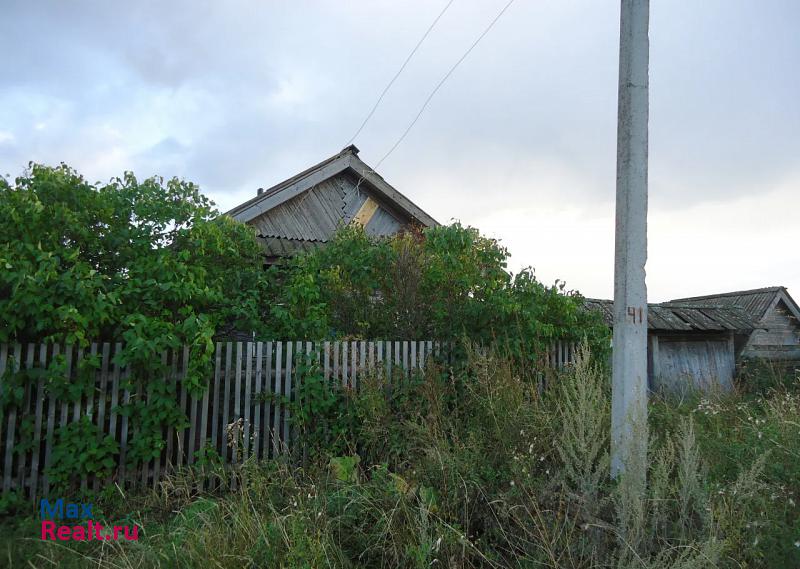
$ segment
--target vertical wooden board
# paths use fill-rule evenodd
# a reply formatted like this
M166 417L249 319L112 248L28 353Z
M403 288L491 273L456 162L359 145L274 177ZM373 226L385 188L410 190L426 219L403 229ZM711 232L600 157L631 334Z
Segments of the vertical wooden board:
M401 378L403 371L401 356L401 341L395 341L393 346L394 360L394 365L393 374ZM392 381L396 380L393 376Z
M366 369L367 356L366 349L366 342L361 340L359 347L359 373L363 375Z
M210 387L212 391L211 435L211 445L215 452L219 452L218 440L219 426L219 398L220 386L222 379L221 375L222 343L217 341L216 345L215 364L215 369L213 383Z
M351 341L351 356L350 360L351 372L351 386L354 390L358 388L358 364L359 360L358 349L358 345L356 341Z
M271 423L273 402L272 395L274 393L272 380L273 376L272 367L272 361L273 341L266 342L265 372L264 381L264 397L262 400L262 405L264 418L263 422L262 445L262 457L266 460L269 456L272 438L271 431Z
M212 381L210 377L208 383L204 391L201 402L200 412L201 416L200 421L200 426L198 444L198 451L204 452L207 444L208 436L208 421L209 405L210 391L212 388ZM203 483L201 479L200 484L200 488L202 491Z
M97 417L97 425L102 433L107 433L106 424L106 406L108 393L109 377L110 351L110 343L104 342L101 347L101 367L98 394Z
M412 372L415 372L417 368L417 343L411 340L410 345L410 368Z
M284 394L287 402L283 410L283 441L285 448L285 452L292 450L289 446L291 442L290 437L290 409L288 403L292 400L293 388L293 380L292 376L294 359L293 354L293 342L289 341L286 344L285 384L285 390Z
M384 357L383 353L384 341L378 341L376 348L376 366L377 364L376 376L380 385L384 382L385 367L384 369Z
M67 383L72 383L72 364L74 348L73 344L65 344L65 379ZM68 416L69 406L66 397L61 403L60 417L59 422L59 427L65 427L68 423Z
M49 496L49 477L46 475L51 464L53 443L56 419L56 410L58 406L57 396L51 392L49 398L47 412L47 421L45 439L45 458L43 476L43 496ZM60 345L56 342L53 347L51 362L54 364L60 355ZM1 378L4 365L2 353L0 347L0 376ZM3 423L0 419L0 425Z
M113 355L111 358L111 362L113 365L111 373L109 420L108 425L108 434L113 440L117 441L117 429L118 417L120 377L120 366L117 361L117 357L122 348L122 344L118 342L114 344ZM105 481L106 486L110 485L111 481L111 475Z
M232 342L226 342L226 368L224 380L224 387L222 405L221 442L220 455L222 458L223 463L228 463L228 425L230 402L230 397L231 363L233 350L233 346Z
M121 487L124 488L127 477L127 447L129 422L127 413L123 413L120 422L120 439L119 472L118 480ZM122 373L122 382L125 386L123 395L122 406L126 408L130 405L131 393L128 383L130 379L130 368L126 367Z
M187 418L191 415L187 413L188 386L186 380L188 374L189 364L189 347L185 346L181 354L180 368L176 378L177 395L181 412L186 414ZM182 467L185 459L188 463L188 447L187 430L185 427L176 431L177 439L177 452L176 463L178 468Z
M341 343L341 354L342 358L341 367L341 376L342 386L345 387L349 386L349 378L350 376L348 366L349 356L348 358L349 345L347 341Z
M81 368L81 364L83 360L84 352L84 348L80 346L77 346L75 361L75 378L77 380L82 372ZM80 415L82 399L82 393L73 404L72 422L78 422L80 419Z
M38 495L38 484L40 476L39 464L41 451L42 429L45 395L44 386L45 386L43 377L38 380L35 396L34 440L34 446L32 450L30 474L30 492L31 500L35 502ZM39 346L39 365L40 369L45 370L47 366L47 359L48 345L44 343Z
M250 445L250 426L251 414L250 412L253 368L253 354L254 346L253 342L247 342L247 355L245 379L244 402L244 423L243 446L243 459L246 461L249 455Z
M433 342L429 340L429 341L426 342L426 362L430 360L433 356Z
M305 344L305 357L306 373L310 373L310 371L314 366L314 343L306 341ZM302 405L301 392L303 377L298 375L295 388L295 397L298 406ZM300 427L295 426L293 430L293 444L297 445L300 437ZM303 451L303 458L306 459L306 450L304 446Z
M187 445L187 464L193 464L195 459L195 454L198 449L197 443L198 437L198 429L200 426L198 423L198 409L200 402L196 394L191 394L190 401L190 408L189 419L190 423L189 438ZM184 353L185 369L184 376L186 376L190 367L190 361L191 353L187 346Z
M403 375L404 379L407 379L409 375L409 341L403 341L402 350L402 357Z
M392 377L393 369L394 365L392 361L392 343L387 341L388 342L384 342L386 349L383 355L384 367L386 371L386 385L391 385L392 381Z
M234 424L232 432L236 435L232 445L232 462L237 463L241 450L239 447L239 440L241 433L238 427L238 421L241 416L241 408L240 403L241 395L242 375L243 353L243 343L239 340L236 344L236 357L235 380L233 396L233 415L231 423Z
M108 396L110 351L110 343L104 342L101 346L101 365L99 381L97 392L97 419L96 424L99 429L98 435L98 439L108 432L106 425L106 400ZM98 492L100 488L100 480L96 475L93 480L93 491Z
M323 344L323 376L326 382L330 380L330 374L331 370L330 363L330 355L331 346L329 341L325 341Z
M374 342L370 341L368 344L368 367L370 372L374 374L375 370L375 347L376 347Z
M252 448L254 460L258 461L260 457L260 446L263 429L261 422L261 415L262 399L264 395L262 387L263 355L263 342L256 342L254 369L255 369L254 384L254 398L253 421L253 443Z
M93 364L90 367L91 380L89 382L89 386L86 398L85 414L93 424L96 424L97 414L95 411L95 393L97 389L97 374ZM98 351L98 347L97 343L93 342L90 347L90 353L91 361L93 361Z
M26 468L28 451L18 453L18 465L17 482L19 490L24 493L28 480L26 480ZM19 415L22 421L31 414L31 409L34 387L28 383L25 388L24 402ZM27 343L27 354L25 368L27 370L33 370L35 363L36 345L32 343ZM24 433L19 433L20 442Z
M177 434L174 427L171 424L167 429L165 468L171 468L178 463L175 454L175 448L181 449L180 442L177 441ZM165 381L170 389L175 389L174 396L177 404L178 399L177 376L177 364L178 352L172 349L171 354L169 370L165 374Z
M13 462L13 450L15 437L17 410L16 406L12 406L9 412L6 433L6 439L4 463L3 476L3 491L7 492L11 489ZM22 354L22 349L21 344L15 344L13 358L12 368L14 372L19 372Z
M273 456L275 457L279 454L281 449L280 424L281 407L279 399L283 393L282 378L282 342L276 342L275 363L275 397L273 409L273 430L272 434L273 448Z
M341 383L340 370L340 343L336 340L333 344L333 379L335 383Z

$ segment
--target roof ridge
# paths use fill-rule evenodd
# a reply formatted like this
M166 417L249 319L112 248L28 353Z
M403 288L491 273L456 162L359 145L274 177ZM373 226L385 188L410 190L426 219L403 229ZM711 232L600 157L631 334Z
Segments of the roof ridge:
M307 177L327 165L339 159L348 154L358 156L359 150L356 146L351 144L337 153L306 169L262 191L250 199L238 205L227 212L226 215L230 215L234 212L277 193L286 187L291 185Z
M712 294L679 298L666 301L670 303L684 301L692 301L724 297L737 296L741 296L766 293L771 292L778 292L782 290L786 290L786 287L782 286L771 286L761 288Z

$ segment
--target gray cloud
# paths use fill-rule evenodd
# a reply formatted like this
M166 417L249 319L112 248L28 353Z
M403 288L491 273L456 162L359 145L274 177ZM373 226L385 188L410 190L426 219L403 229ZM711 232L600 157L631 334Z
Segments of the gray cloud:
M52 163L65 160L93 179L104 179L129 169L140 175L183 176L200 184L223 209L337 151L346 143L382 89L444 2L245 1L39 2L5 1L0 33L9 47L0 56L0 171L17 175L29 160ZM610 275L587 268L610 251L597 234L612 227L615 169L618 9L617 0L526 2L518 0L438 93L415 128L380 169L383 176L441 220L453 218L488 227L507 240L519 264L553 263L543 273L565 274L596 295L610 293ZM679 0L653 3L651 19L651 212L675 215L716 203L722 211L751 196L794 187L800 180L796 156L800 156L800 76L795 72L800 55L800 5L792 0ZM356 141L366 162L377 162L402 132L434 85L503 5L503 1L456 0ZM562 261L546 256L539 241L550 236L563 244ZM547 236L526 225L526 219L548 225ZM662 280L650 286L667 290L676 285ZM766 284L783 279L775 268ZM660 223L656 243L670 225ZM782 238L800 237L792 226ZM652 258L654 275L666 275Z

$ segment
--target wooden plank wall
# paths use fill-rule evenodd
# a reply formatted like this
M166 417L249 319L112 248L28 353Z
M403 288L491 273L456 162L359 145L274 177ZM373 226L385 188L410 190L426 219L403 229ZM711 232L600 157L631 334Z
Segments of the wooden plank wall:
M424 368L431 357L446 357L447 345L431 341L338 341L334 342L270 341L262 342L218 342L212 362L213 376L205 393L191 393L183 381L189 362L189 347L161 354L165 380L189 422L185 429L165 428L162 455L143 466L132 470L126 462L134 432L128 416L120 411L120 407L138 399L147 399L149 392L127 389L130 370L120 365L115 356L122 350L122 343L93 343L88 348L58 344L0 345L0 390L13 390L12 372L27 369L30 377L17 390L17 403L0 410L0 480L3 492L20 491L32 497L49 495L50 483L45 473L52 462L54 443L61 429L83 420L91 422L105 435L109 435L120 444L113 475L105 480L84 478L80 482L81 490L96 490L114 483L124 488L136 484L155 486L167 471L196 463L204 450L214 450L226 465L249 459L266 460L288 452L298 442L286 401L295 400L304 367L312 364L324 378L346 389L357 390L367 376L389 383L406 380ZM79 373L88 373L90 388L76 400L59 399L57 391L47 389L42 369L58 370L65 384L75 383ZM574 344L554 343L547 357L548 365L557 370L574 359Z

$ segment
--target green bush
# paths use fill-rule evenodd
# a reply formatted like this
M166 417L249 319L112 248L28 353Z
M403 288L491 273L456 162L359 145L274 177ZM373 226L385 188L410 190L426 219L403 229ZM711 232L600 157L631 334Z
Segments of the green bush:
M281 284L271 288L269 303L274 337L284 338L340 336L365 339L402 338L449 340L463 338L486 345L497 344L509 355L533 369L553 340L588 341L598 359L603 362L609 348L609 331L598 315L583 310L583 299L578 293L566 291L564 283L558 282L549 287L539 282L530 268L512 276L507 270L508 251L495 240L481 236L477 229L455 224L402 234L389 239L369 237L359 226L343 227L329 244L271 269L272 281Z

